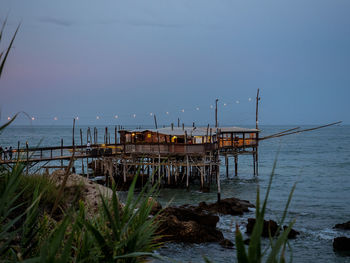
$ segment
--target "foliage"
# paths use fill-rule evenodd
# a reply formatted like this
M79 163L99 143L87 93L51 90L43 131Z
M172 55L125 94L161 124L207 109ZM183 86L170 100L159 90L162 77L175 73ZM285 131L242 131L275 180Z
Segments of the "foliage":
M263 258L267 263L285 262L285 251L288 240L288 235L292 228L294 224L294 220L290 222L287 228L283 232L281 228L285 220L290 202L295 188L295 184L293 187L290 194L281 219L279 222L279 228L276 233L276 236L272 237L270 233L270 242L267 248L262 252L261 238L262 230L263 232L264 219L268 198L270 192L276 166L276 162L275 160L273 167L268 186L266 194L262 207L260 209L260 200L259 187L257 191L256 208L256 221L250 239L249 247L247 252L244 243L242 235L239 229L238 225L236 225L236 235L237 259L239 263L249 263L262 262Z
M147 186L146 185L136 199L134 196L134 191L137 177L136 175L130 187L125 205L122 207L114 190L110 203L102 196L102 207L101 211L102 217L91 221L85 221L84 225L88 231L92 234L99 247L98 253L104 262L138 262L136 257L155 256L152 251L160 246L155 241L156 237L154 233L157 230L158 224L155 217L149 218L153 204L149 199L155 192L155 185L151 190L146 193Z
M20 26L19 24L14 34L13 35L9 45L6 49L5 51L0 51L0 78L1 78L4 67L10 51L13 45L13 43L15 39ZM7 22L7 17L4 21L0 31L0 43L1 43L5 27Z

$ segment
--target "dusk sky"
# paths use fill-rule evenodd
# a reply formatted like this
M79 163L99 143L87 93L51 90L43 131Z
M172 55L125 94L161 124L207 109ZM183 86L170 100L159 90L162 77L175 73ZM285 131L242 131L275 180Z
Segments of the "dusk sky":
M1 124L18 111L24 111L35 118L33 125L71 124L73 116L79 116L80 124L153 124L151 113L155 113L160 123L177 122L178 117L186 123L213 124L215 99L219 98L219 120L221 125L255 125L255 99L257 88L261 91L260 112L260 124L321 124L341 120L350 125L350 0L200 0L96 1L78 0L72 1L0 0L0 22L8 15L8 25L0 49L2 51L20 22L21 26L0 83ZM22 116L16 123L29 123Z

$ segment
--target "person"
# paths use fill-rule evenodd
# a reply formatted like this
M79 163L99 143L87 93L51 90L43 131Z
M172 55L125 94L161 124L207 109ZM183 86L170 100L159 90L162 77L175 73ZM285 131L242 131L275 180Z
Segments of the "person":
M3 151L4 151L2 147L0 145L0 160L2 160Z
M5 147L4 152L3 156L4 154L4 160L7 160L7 155L8 149L9 148Z
M13 150L12 151L12 147L11 145L8 151L9 159L12 160Z

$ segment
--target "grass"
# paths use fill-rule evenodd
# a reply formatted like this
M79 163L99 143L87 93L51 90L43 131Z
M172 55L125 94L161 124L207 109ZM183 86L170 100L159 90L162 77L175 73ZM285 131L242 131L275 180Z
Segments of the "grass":
M153 252L161 244L157 243L158 236L154 233L158 227L157 216L151 217L150 214L153 204L149 202L149 197L155 194L155 186L148 191L146 186L136 198L134 191L137 175L130 188L127 200L122 206L114 190L111 201L101 195L101 207L99 212L92 217L87 215L86 209L82 201L78 202L77 208L73 206L64 211L63 217L58 219L49 215L50 209L47 205L56 202L55 195L49 196L50 192L57 193L59 189L44 177L22 175L23 167L16 167L9 173L0 173L0 258L8 261L53 262L141 262L145 257L156 256ZM45 196L51 199L45 200Z

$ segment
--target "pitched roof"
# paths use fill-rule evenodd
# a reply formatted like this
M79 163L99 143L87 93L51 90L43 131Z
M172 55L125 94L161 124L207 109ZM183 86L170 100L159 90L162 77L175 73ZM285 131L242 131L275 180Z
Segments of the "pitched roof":
M130 132L144 132L148 131L157 133L161 134L177 136L183 136L186 132L188 136L206 136L207 134L207 127L183 127L185 128L179 127L163 127L165 128L151 129L145 129L127 130L123 130L121 131ZM244 133L255 132L259 132L259 130L255 129L236 127L221 127L219 128L222 133ZM216 135L216 128L211 127L212 131L212 135ZM208 133L210 133L210 129L209 128Z

